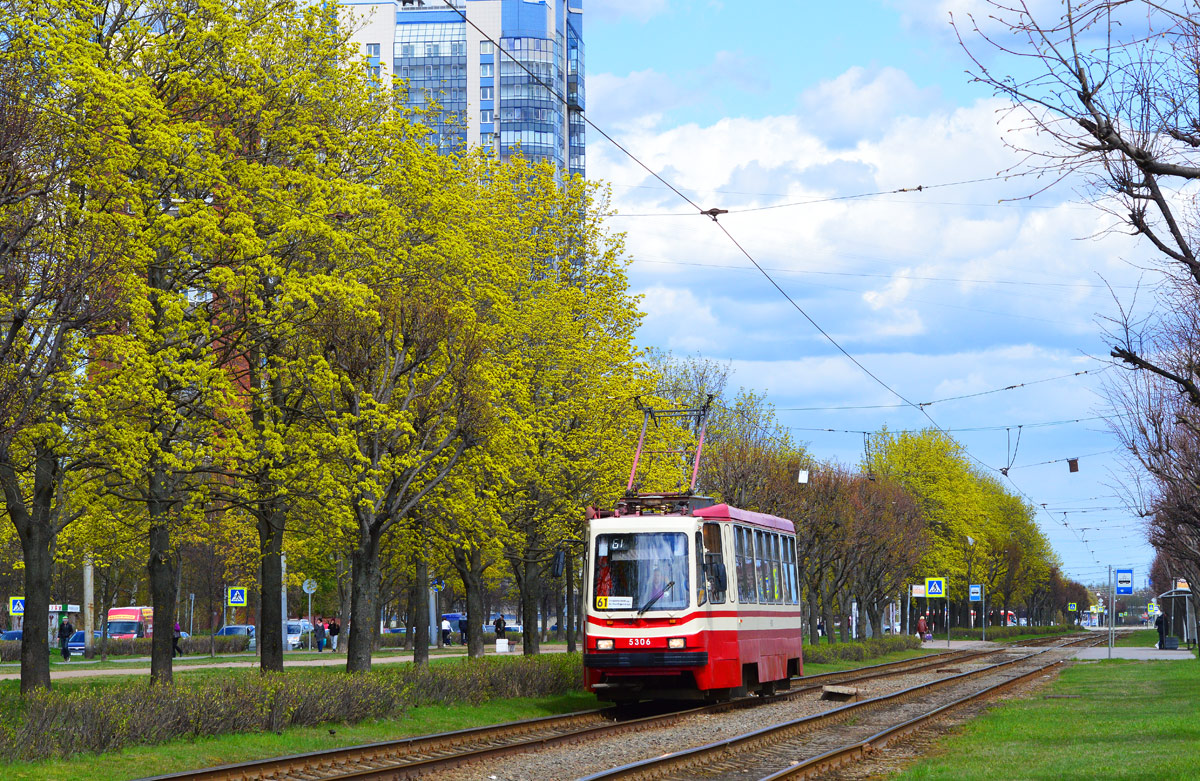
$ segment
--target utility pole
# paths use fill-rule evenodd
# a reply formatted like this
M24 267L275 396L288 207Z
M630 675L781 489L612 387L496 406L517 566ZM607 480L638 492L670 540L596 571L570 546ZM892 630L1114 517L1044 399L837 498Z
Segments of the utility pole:
M85 657L92 658L94 650L94 623L95 619L93 563L90 554L84 558L83 577L83 602L85 642Z
M1108 658L1112 659L1113 641L1113 632L1114 630L1113 617L1115 605L1115 588L1113 582L1112 566L1108 565L1109 578L1110 600L1108 607L1109 630L1108 635Z

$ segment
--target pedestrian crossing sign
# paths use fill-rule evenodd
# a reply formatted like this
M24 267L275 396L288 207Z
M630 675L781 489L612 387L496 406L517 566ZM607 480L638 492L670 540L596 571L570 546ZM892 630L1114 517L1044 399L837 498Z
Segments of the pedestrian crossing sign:
M24 597L10 597L9 602L9 614L13 616L23 616L24 612Z
M247 604L247 589L244 587L229 587L227 590L227 605L231 607L245 607Z
M1072 602L1068 604L1068 611L1071 612L1076 612L1077 610L1077 603L1073 602Z
M925 578L925 589L926 597L939 598L943 598L946 596L945 583L945 578Z

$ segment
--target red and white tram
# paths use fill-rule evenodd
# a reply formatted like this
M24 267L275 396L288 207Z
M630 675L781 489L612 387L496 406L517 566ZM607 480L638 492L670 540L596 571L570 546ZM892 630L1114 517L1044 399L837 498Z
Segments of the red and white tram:
M584 656L586 688L609 700L723 698L749 692L769 693L788 687L789 678L802 673L801 609L793 522L782 518L741 510L702 497L685 495L646 495L626 498L614 513L589 520Z

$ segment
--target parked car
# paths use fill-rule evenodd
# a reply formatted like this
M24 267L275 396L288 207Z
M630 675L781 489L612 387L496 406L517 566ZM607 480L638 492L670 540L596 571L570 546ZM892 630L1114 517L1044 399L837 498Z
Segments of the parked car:
M73 653L81 653L85 651L86 647L86 635L84 630L77 630L68 641L68 649ZM94 640L101 638L102 634L100 630L94 630L93 633ZM94 641L93 645L96 645Z
M256 650L256 627L253 625L227 625L220 628L215 634L219 636L244 635L249 635L249 650Z
M302 622L298 620L294 621L290 620L286 622L287 647L292 650L296 650L300 647L302 638L306 631Z
M7 630L0 635L0 639L12 641L21 641L23 637L23 630Z

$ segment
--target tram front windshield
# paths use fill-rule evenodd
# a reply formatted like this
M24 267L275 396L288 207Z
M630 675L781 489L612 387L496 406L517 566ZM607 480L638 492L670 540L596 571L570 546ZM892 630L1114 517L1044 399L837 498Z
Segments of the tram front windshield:
M596 563L593 586L594 608L598 610L628 610L648 612L687 608L689 591L689 574L688 535L677 532L651 533L600 534L596 539Z

